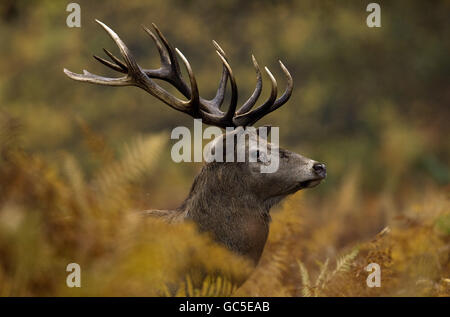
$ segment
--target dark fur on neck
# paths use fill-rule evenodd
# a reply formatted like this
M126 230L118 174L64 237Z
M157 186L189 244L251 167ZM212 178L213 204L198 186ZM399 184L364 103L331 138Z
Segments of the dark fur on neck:
M258 194L250 191L246 179L245 165L241 163L211 163L204 166L201 172L197 175L191 188L189 196L177 210L180 217L184 217L193 221L198 225L200 230L210 232L216 240L235 252L250 258L256 263L258 262L267 239L270 220L269 209L284 197L279 197L266 200L261 199Z

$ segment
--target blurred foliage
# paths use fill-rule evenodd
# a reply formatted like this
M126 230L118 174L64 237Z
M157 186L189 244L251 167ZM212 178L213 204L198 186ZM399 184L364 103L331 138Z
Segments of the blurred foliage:
M87 183L76 160L68 154L61 156L59 168L53 166L35 154L28 154L14 146L14 124L10 123L8 130L2 130L2 154L0 168L1 189L0 198L0 295L110 295L135 296L139 295L156 296L192 293L198 286L200 294L216 295L230 295L236 284L241 284L250 271L249 264L211 241L208 236L198 235L192 224L170 225L143 215L140 211L129 208L138 198L140 179L152 176L151 168L157 164L166 138L160 135L143 137L128 148L123 157L106 165L92 181ZM65 285L66 265L73 262L80 264L82 271L82 288L70 289Z
M448 218L450 214L450 195L432 187L410 196L404 207L394 207L398 197L384 193L367 198L358 184L359 174L355 174L348 183L342 184L338 192L322 202L306 200L303 193L298 193L287 200L280 211L274 214L269 240L260 264L250 278L236 293L236 295L269 296L450 296L450 242ZM378 263L381 268L381 287L368 288L366 282L369 273L365 269L369 263Z
M402 210L395 208L397 197L384 193L367 198L358 185L359 173L355 172L339 190L322 202L304 200L300 192L284 202L282 209L274 214L269 240L260 263L248 280L238 289L252 271L250 263L211 241L207 235L197 233L192 223L168 224L156 219L145 217L134 207L145 201L145 178L156 176L154 171L164 149L165 137L161 135L141 136L118 157L101 168L88 182L76 159L65 152L57 162L49 162L40 155L25 152L19 145L20 127L15 119L3 114L1 119L0 141L2 146L0 168L0 296L60 295L73 296L87 295L134 296L227 296L231 295L260 296L450 296L449 210L450 198L431 186L419 194L415 193ZM82 266L82 288L67 288L65 266L74 261ZM382 288L367 288L365 267L374 261L382 267ZM337 260L333 270L328 264L331 257ZM392 226L376 234L387 222Z
M189 59L197 77L202 97L213 97L222 69L210 41L215 38L226 51L238 81L240 101L250 96L256 81L249 54L254 53L261 65L268 65L279 80L280 90L285 83L276 61L281 58L294 76L295 90L289 103L260 122L280 127L280 145L326 163L330 177L316 189L294 195L274 214L269 241L259 267L235 295L277 295L358 296L449 295L449 217L450 145L448 141L450 52L449 2L381 1L383 27L371 29L365 25L367 1L245 1L229 0L207 1L166 0L138 1L77 1L82 7L82 28L69 28L65 25L67 1L3 0L0 4L0 70L0 220L0 295L230 295L250 271L245 261L215 245L187 224L172 226L137 216L137 209L177 207L186 195L200 164L174 164L170 159L169 131L177 125L192 126L192 120L136 88L101 87L73 82L63 75L63 67L79 73L84 68L99 74L113 74L90 58L104 47L118 52L108 35L93 21L95 17L112 27L128 45L143 67L158 67L159 61L155 47L139 26L155 22L175 46L180 48ZM382 287L370 289L365 286L365 266L373 260L382 266ZM67 289L65 266L73 261L83 267L82 289ZM351 253L356 246L359 251L345 270L332 275L336 261ZM381 236L377 235L387 225L391 230Z

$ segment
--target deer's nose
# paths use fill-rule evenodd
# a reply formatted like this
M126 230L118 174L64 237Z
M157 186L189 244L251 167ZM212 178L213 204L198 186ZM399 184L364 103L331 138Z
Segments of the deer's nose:
M319 177L324 178L326 177L326 168L325 164L321 163L316 163L313 165L313 169L314 171Z

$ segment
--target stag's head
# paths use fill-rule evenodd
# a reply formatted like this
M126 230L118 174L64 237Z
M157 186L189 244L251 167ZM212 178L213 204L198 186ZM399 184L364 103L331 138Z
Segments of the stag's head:
M277 82L267 67L263 68L271 83L271 94L260 106L254 107L261 94L263 82L260 68L253 54L252 59L256 74L256 87L248 100L238 107L238 91L234 75L224 50L213 40L216 52L223 65L222 74L215 97L209 100L200 97L196 80L190 64L183 54L171 45L157 27L153 24L155 33L143 26L144 30L155 43L160 55L161 67L157 69L142 69L127 47L115 32L103 23L96 20L107 32L117 45L123 58L123 61L104 48L111 61L95 56L93 58L112 69L125 75L121 77L111 78L95 75L85 71L80 75L64 69L65 74L74 80L109 86L136 86L143 89L175 110L186 113L194 118L202 119L203 123L221 128L234 128L209 143L210 151L217 157L218 152L222 162L231 154L236 159L239 153L245 153L246 161L232 163L226 162L222 163L216 161L207 163L208 169L226 167L226 173L231 177L238 177L245 180L245 186L264 200L281 198L302 189L317 186L326 176L325 165L295 153L279 148L277 142L271 144L268 140L267 128L248 129L264 116L274 111L286 103L292 94L293 80L287 68L279 61L280 66L287 79L287 87L281 96L277 99ZM175 87L187 100L179 99L160 86L154 79L166 81ZM230 103L226 110L222 108L228 80L230 81L231 91ZM182 77L177 54L186 68L189 79L189 85ZM227 139L235 139L245 134L244 142L234 142L233 148L225 147Z
M210 153L209 162L209 169L217 169L213 174L222 176L215 179L216 184L222 182L226 185L231 183L235 184L240 183L233 190L237 195L251 192L252 196L260 198L260 200L275 203L284 197L299 190L316 186L326 177L326 170L325 165L293 152L278 147L278 129L263 126L258 128L248 127L236 127L233 131L225 133L208 144L206 152ZM272 142L268 142L270 130L274 130L272 137Z

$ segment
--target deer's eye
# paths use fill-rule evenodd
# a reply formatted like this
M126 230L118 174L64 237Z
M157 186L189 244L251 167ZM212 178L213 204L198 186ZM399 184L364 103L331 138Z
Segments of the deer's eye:
M268 158L266 153L263 151L261 151L257 150L256 153L257 157L257 161L262 163L266 163L268 162Z

